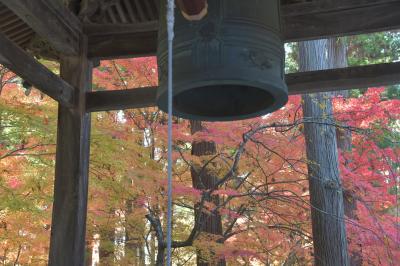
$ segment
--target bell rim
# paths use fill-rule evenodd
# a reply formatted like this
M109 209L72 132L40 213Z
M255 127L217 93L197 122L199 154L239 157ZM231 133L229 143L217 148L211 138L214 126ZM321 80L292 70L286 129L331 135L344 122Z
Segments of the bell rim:
M210 86L221 85L243 86L256 88L268 92L274 99L274 103L268 107L256 112L253 112L246 114L230 116L216 116L214 117L198 115L179 111L174 105L173 111L173 115L184 119L215 122L239 121L263 116L273 112L285 106L288 101L288 89L286 84L283 80L280 79L276 80L272 80L272 82L260 81L227 80L199 81L195 83L195 86L188 86L188 84L183 83L174 85L174 98L177 94L175 92L179 91L179 93L186 92L197 88ZM165 112L168 110L167 103L167 90L159 89L162 93L158 94L156 102L159 109ZM277 82L282 86L276 86ZM185 88L180 90L179 88Z

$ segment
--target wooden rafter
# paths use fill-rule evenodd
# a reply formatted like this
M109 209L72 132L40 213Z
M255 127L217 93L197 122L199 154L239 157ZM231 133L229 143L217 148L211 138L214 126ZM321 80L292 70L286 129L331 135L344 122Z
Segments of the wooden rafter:
M36 32L40 36L48 41L53 47L55 49L62 54L71 55L76 55L79 50L79 44L82 33L82 27L78 18L71 12L53 0L0 0L1 2L16 14Z
M335 1L327 0L314 1L296 4L286 5L282 7L282 18L284 26L284 30L283 35L285 42L299 41L313 39L320 39L325 37L338 36L342 36L389 30L400 29L400 0L339 0ZM95 58L103 58L101 59L151 55L156 53L158 25L157 21L143 23L131 24L85 25L89 39L89 56Z
M396 84L400 83L400 62L396 63L380 64L373 65L316 71L294 73L286 75L286 81L288 85L290 95L340 90L355 88L363 88L375 86L380 86ZM126 90L93 92L87 94L86 110L89 112L115 110L151 107L156 106L155 102L157 87L151 87L147 88L142 88Z
M68 107L73 105L74 88L69 84L49 70L46 67L39 63L31 56L7 38L0 32L0 63L4 65L25 80L61 104Z
M285 41L299 41L311 39L321 39L327 37L352 35L397 29L400 29L400 0L320 0L306 3L287 5L282 8L285 32L284 33Z
M88 56L92 58L98 58L102 59L111 58L119 58L128 57L131 55L138 55L145 56L154 54L157 48L158 21L152 21L150 22L143 22L135 24L88 24L84 26L84 32L89 36L89 47Z

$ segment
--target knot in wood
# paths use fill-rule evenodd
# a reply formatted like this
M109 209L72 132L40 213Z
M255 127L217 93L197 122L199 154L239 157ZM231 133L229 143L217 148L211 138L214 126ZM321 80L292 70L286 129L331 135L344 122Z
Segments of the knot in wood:
M340 188L340 184L337 182L333 180L326 180L324 183L324 187L328 189L337 190L341 189Z

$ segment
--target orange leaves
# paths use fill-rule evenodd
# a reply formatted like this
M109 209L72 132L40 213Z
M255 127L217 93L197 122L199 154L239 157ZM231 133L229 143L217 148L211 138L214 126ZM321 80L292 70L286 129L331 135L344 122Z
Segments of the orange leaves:
M143 57L145 58L126 59L116 60L102 61L100 66L94 69L94 78L93 80L96 90L118 90L141 87L153 86L157 86L158 82L158 73L156 59L155 57Z
M380 123L381 126L386 126L389 121L393 119L398 119L400 115L400 100L382 100L382 93L385 88L370 88L362 97L358 98L342 99L344 98L339 97L334 100L334 105L338 120L345 121L351 126L365 128L363 129L374 127L374 123Z

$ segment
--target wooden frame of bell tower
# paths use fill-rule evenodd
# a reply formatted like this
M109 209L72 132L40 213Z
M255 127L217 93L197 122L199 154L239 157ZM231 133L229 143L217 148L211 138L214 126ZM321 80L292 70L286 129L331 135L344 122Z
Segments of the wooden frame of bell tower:
M156 88L133 88L128 90L114 91L91 92L91 80L93 63L101 59L123 58L154 55L157 47L158 13L158 0L141 0L137 1L125 0L116 1L112 7L102 6L103 1L70 0L70 5L66 6L55 0L0 0L0 62L11 70L59 103L54 200L52 228L50 245L49 264L59 266L84 265L90 135L90 113L96 111L115 110L155 106ZM283 20L285 29L284 36L287 42L400 29L400 0L336 0L292 1L282 1ZM365 87L400 83L400 62L289 74L285 77L291 94L296 94L333 90L340 88ZM57 76L37 61L34 56L40 55L51 57L61 62L61 75ZM35 36L40 38L51 46L51 50L39 51L30 49L30 45ZM201 3L205 0L192 0Z

